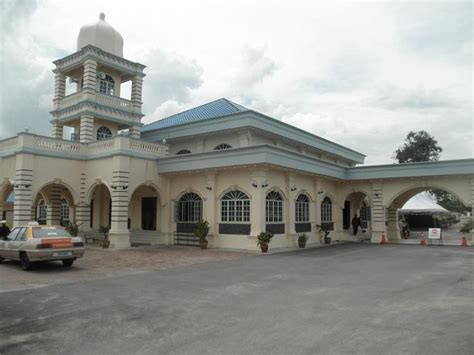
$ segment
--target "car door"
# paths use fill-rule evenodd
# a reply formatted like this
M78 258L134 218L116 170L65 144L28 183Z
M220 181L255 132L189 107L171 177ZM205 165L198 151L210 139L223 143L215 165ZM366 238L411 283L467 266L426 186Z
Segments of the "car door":
M26 232L27 228L26 227L22 227L21 229L20 227L18 232L15 236L15 238L9 241L9 248L10 258L19 260L19 252L21 248L25 241L26 240L22 237L26 236Z
M21 230L21 228L17 227L18 228L14 228L11 232L5 239L1 241L0 246L0 256L6 258L12 258L13 254L10 248L10 243L16 239L16 237Z

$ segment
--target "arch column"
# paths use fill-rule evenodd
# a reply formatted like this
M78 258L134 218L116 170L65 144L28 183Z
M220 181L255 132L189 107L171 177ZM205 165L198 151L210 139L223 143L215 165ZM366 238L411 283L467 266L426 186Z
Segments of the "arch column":
M14 188L15 195L14 204L13 225L14 227L28 223L31 219L32 195L32 188L33 172L32 167L34 166L33 161L34 157L32 155L24 154L19 154L16 158L16 168Z
M91 209L90 204L86 204L85 202L80 202L76 207L76 224L80 226L79 227L81 231L86 231L90 230L90 221L91 223L90 217Z
M383 232L386 236L387 230L385 223L385 208L383 204L383 187L382 183L374 182L372 186L372 211L371 216L372 220L371 241L373 243L379 243Z
M262 170L254 172L251 176L252 195L251 204L251 230L249 244L248 248L251 250L257 249L256 242L256 236L261 232L265 231L265 190L261 186L266 180L267 172ZM252 186L252 184L256 184L256 187Z
M129 204L129 194L128 190L129 180L129 162L130 158L121 156L114 157L114 164L115 168L113 172L112 183L112 189L111 228L109 233L109 237L112 248L126 248L130 246L130 233L128 228Z
M216 200L216 191L215 187L216 183L216 178L215 174L207 174L206 197L204 203L203 219L208 221L210 229L209 232L210 238L208 238L211 243L211 247L215 247L216 239L218 232L216 221L216 204L218 203Z
M48 207L47 224L54 225L60 225L61 199L61 195L62 187L59 185L54 185L49 188L48 195L50 201L50 205Z
M398 213L397 208L388 208L387 238L390 240L394 240L396 241L401 239L400 235L400 231L398 221Z
M295 203L297 191L291 191L293 186L295 185L295 178L293 174L287 174L287 194L288 198L286 218L288 225L288 231L287 235L296 235L295 225L296 221L295 210Z

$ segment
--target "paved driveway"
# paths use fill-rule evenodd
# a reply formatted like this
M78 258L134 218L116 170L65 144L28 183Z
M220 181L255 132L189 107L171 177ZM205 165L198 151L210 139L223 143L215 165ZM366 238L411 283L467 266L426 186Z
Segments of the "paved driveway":
M457 247L419 247L400 245L347 244L323 248L263 256L253 255L233 260L202 263L185 267L61 284L0 294L0 353L73 354L295 354L471 354L473 349L473 249Z

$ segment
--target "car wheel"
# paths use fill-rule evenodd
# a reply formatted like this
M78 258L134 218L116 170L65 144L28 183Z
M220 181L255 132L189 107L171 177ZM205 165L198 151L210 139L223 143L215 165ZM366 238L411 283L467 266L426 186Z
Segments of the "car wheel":
M32 266L32 264L29 259L26 253L24 252L23 251L20 255L20 264L22 268L22 269L26 271L31 270Z
M63 259L62 262L64 267L68 267L72 266L72 265L74 261L74 259Z

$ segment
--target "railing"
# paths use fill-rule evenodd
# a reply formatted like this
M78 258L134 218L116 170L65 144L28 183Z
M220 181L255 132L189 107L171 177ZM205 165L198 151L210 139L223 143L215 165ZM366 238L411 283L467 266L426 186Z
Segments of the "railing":
M4 151L16 148L18 145L18 137L14 137L6 139L0 141L0 151Z
M60 140L52 138L36 136L34 142L34 147L39 148L45 150L60 152L81 153L82 147L80 143L66 141L64 140Z
M88 152L90 153L110 151L114 149L115 143L113 138L105 140L89 143L87 144Z
M165 145L158 143L145 142L140 140L130 139L130 149L140 151L146 152L155 153L162 155L166 155L168 152L168 147Z
M128 111L133 111L133 105L132 101L118 97L109 95L103 94L98 91L94 93L95 101L96 102L101 105L115 108ZM64 109L75 105L79 103L83 100L83 91L78 91L78 92L71 94L60 99L58 105L58 109Z
M119 97L103 94L102 94L98 92L96 94L96 102L105 106L113 107L121 109L129 110L133 108L132 102L129 100L124 99Z
M45 152L64 153L64 158L83 159L88 160L88 155L94 154L95 159L98 155L106 157L109 154L126 154L131 151L139 153L134 156L148 158L161 157L168 154L168 146L160 143L147 142L121 135L106 140L87 143L83 143L47 137L26 133L20 133L18 136L0 141L0 156L11 153L11 150L16 149L20 152L24 149L26 151Z

